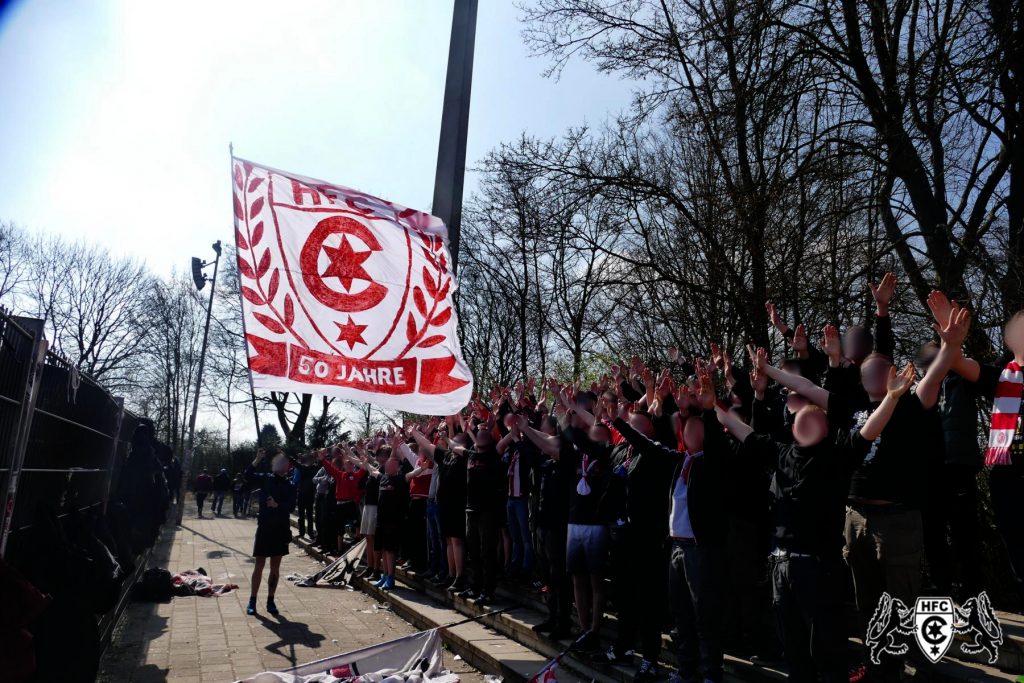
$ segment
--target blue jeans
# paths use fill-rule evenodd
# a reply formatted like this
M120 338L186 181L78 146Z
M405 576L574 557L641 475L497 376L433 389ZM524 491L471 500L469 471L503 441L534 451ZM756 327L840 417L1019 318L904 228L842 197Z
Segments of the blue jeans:
M507 502L507 512L508 530L512 543L511 571L526 574L530 572L533 562L533 553L529 523L528 498L524 496L517 498L510 497Z
M439 506L436 501L428 501L426 509L428 556L428 568L431 573L447 572L447 558L444 538L441 532Z

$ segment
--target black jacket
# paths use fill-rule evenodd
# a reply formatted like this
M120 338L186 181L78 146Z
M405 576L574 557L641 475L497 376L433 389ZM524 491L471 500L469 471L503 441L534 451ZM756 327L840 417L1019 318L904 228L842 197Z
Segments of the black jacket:
M978 441L978 411L977 402L978 394L974 384L954 373L949 373L941 383L938 401L938 408L942 426L946 463L980 467L984 461Z
M690 468L687 498L691 523L697 544L717 545L724 544L728 534L729 466L736 461L738 446L734 440L730 443L717 419L713 410L706 410L702 416L705 433L704 454L693 461ZM680 477L684 458L681 452L652 440L635 430L623 420L618 419L612 424L636 450L655 461L666 460L673 463L672 474L664 483L667 488L666 503L670 505L676 481ZM665 524L667 528L668 506L658 506L665 511Z

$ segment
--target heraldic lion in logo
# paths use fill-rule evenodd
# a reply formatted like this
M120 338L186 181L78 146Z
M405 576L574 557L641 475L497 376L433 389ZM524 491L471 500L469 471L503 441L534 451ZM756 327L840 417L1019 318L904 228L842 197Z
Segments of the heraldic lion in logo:
M907 654L908 642L914 633L913 610L900 600L884 592L869 623L865 644L869 650L871 660L875 665L880 664L880 656L883 652L895 655Z
M983 591L977 596L966 600L962 607L955 608L956 616L960 623L954 623L953 628L954 632L974 637L973 642L961 642L961 650L966 654L976 654L984 651L988 656L988 664L996 664L998 657L998 648L1003 642L1003 631L995 615L987 592Z

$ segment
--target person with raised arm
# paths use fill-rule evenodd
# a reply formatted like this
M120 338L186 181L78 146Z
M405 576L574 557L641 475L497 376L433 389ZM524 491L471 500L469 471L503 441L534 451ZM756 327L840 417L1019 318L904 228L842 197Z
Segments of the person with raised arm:
M322 451L318 453L319 463L335 481L334 525L336 533L336 543L333 554L340 554L342 550L347 527L358 528L360 516L359 502L362 494L361 485L363 478L367 475L366 471L355 467L354 460L346 454L342 444L332 447L326 457Z
M255 561L252 575L250 597L246 611L250 616L257 613L256 603L264 567L269 557L270 563L266 609L271 615L278 615L278 610L274 599L279 579L282 556L289 554L290 532L290 514L296 505L297 493L295 485L289 475L289 461L284 452L278 451L271 463L271 473L255 471L264 459L265 452L260 448L256 457L245 471L246 480L259 482L259 510L257 518L257 527L252 555Z
M631 469L648 468L649 481L642 484L631 476L630 485L639 484L639 490L630 492L630 523L643 522L651 535L641 536L646 544L661 545L654 534L671 537L671 549L667 564L668 571L667 596L662 593L660 599L668 598L677 630L676 649L677 676L683 681L697 680L698 671L705 681L721 681L723 677L724 651L726 548L729 527L728 484L732 451L717 423L713 409L716 397L709 366L698 365L695 396L698 413L683 416L684 453L652 439L654 430L645 414L632 414L620 407L612 426L633 449ZM643 642L643 661L653 670L658 651L649 644L661 624L647 616L648 626L640 631ZM665 590L654 574L640 583L651 584L640 590L649 598L639 609L649 608L651 600ZM637 545L635 561L646 567L652 549ZM642 495L647 499L648 512L662 517L655 521L640 513ZM640 671L636 675L639 680L656 678L656 671ZM657 396L651 408L659 413L662 396ZM665 504L651 502L658 496Z
M374 532L375 548L382 552L382 563L381 578L373 585L386 591L394 588L396 559L401 546L404 519L408 504L408 481L401 471L400 457L396 455L399 439L395 438L391 444L391 454L384 463L383 472L379 477L377 511L377 520Z
M501 490L504 484L503 470L500 459L495 449L496 442L489 420L480 424L476 432L473 447L468 449L459 445L452 445L451 450L465 460L466 487L465 504L466 545L472 570L470 586L456 593L462 597L480 606L493 602L497 583L497 546L500 535L500 520L503 512Z
M464 571L466 532L467 465L465 453L471 446L469 435L460 430L459 421L453 416L446 418L442 442L447 444L447 448L434 444L416 430L411 431L419 446L432 455L439 480L437 493L438 511L442 537L444 538L448 572L447 590L454 594L464 591L468 586Z
M889 306L896 289L897 283L894 272L886 272L877 286L872 282L867 283L876 307L873 323L877 334L872 334L870 325L850 325L842 336L841 347L842 358L839 368L832 373L832 381L841 384L835 388L856 391L859 383L857 369L866 357L873 352L882 354L892 358L895 344L889 312ZM766 307L771 324L787 341L802 362L801 374L818 379L824 375L829 367L827 356L811 344L805 327L801 324L792 330L784 321L773 303L767 302Z
M959 353L953 361L952 370L974 384L979 394L993 403L984 462L990 469L989 486L997 529L1007 549L1012 571L1019 590L1024 591L1024 410L1024 309L1009 317L1003 328L1003 341L1011 357L996 364L982 363ZM957 304L949 304L944 295L936 291L929 300L930 306L944 310Z
M563 460L559 457L558 438L561 428L555 416L549 414L541 417L539 429L533 429L525 415L517 415L516 427L523 436L531 440L544 458L535 469L537 506L534 516L537 537L538 565L547 587L546 599L548 618L533 627L534 632L547 633L552 640L560 640L570 635L573 588L566 564L567 534L570 491L576 478L570 457Z
M759 434L734 413L716 406L717 421L741 444L740 457L750 458L772 470L770 489L773 500L773 547L770 559L773 602L781 627L790 678L796 683L813 683L820 678L826 683L845 683L848 678L845 626L843 622L843 583L848 575L842 559L844 505L852 471L869 450L871 442L881 434L902 395L909 389L913 379L913 365L909 365L899 374L889 368L886 397L858 431L846 430L847 414L840 397L830 394L805 378L768 366L764 349L750 350L754 364L752 380L756 400L762 400L769 376L794 392L800 391L805 399L794 415L792 442L778 442L770 434Z
M362 477L360 484L362 490L363 504L360 520L359 535L366 540L366 565L359 575L364 578L376 581L380 579L379 573L383 573L382 553L376 544L376 529L378 513L380 479L387 460L391 454L390 448L383 446L374 450L372 459L360 446L356 450L358 456L354 461L357 467L365 471L367 476Z
M609 525L617 520L606 500L611 474L611 433L609 427L600 423L589 424L583 419L594 407L597 398L590 392L582 392L574 399L564 390L559 396L559 409L564 412L566 423L559 437L550 437L520 421L521 429L543 452L556 459L570 476L574 488L570 489L566 557L567 570L572 576L576 606L582 631L572 647L578 651L593 654L601 650L599 632L603 622L606 593L605 583L609 538Z

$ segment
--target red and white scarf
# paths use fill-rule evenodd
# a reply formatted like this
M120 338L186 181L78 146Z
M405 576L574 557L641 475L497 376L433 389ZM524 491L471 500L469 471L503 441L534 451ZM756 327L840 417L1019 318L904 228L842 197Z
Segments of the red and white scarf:
M1024 374L1019 363L1012 361L1003 369L995 393L993 405L989 439L985 460L985 465L1003 465L1010 464L1010 448L1015 435L1024 393Z

